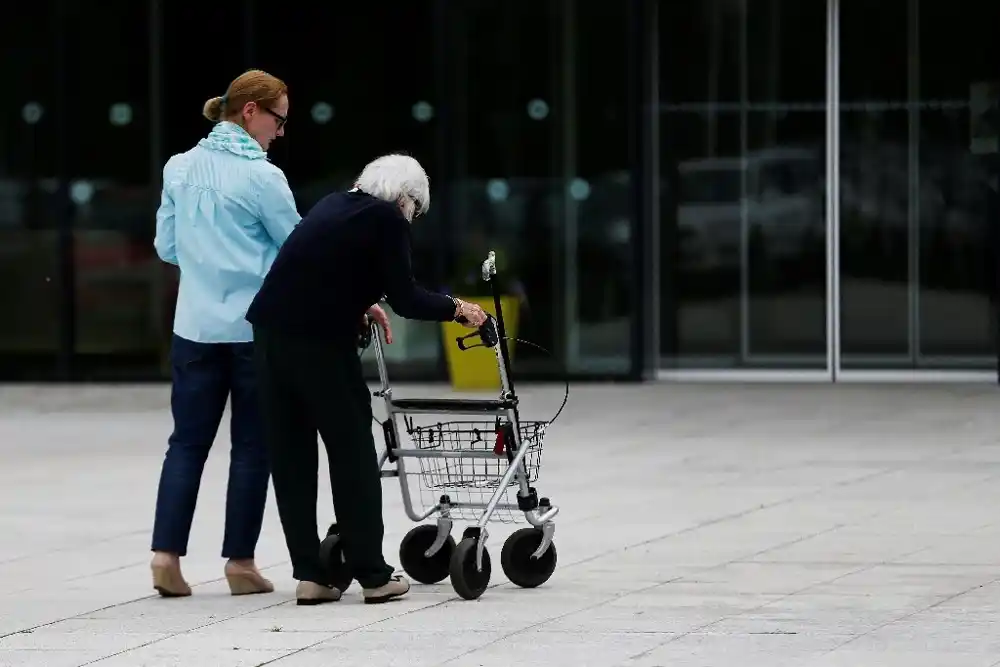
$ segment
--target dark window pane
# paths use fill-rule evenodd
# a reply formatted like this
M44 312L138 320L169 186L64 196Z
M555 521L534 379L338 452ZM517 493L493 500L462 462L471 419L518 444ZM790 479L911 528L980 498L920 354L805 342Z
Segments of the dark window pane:
M150 95L150 27L149 2L113 0L101 4L70 5L66 49L70 56L66 78L68 99L74 101L67 119L70 142L66 149L70 180L69 192L72 199L76 372L92 379L158 374L171 312L163 307L165 270L153 251L154 219L161 165L152 154L152 129ZM178 114L191 113L186 109L178 109Z
M552 371L562 365L565 352L565 315L562 311L565 244L562 234L565 217L562 129L570 101L560 96L560 47L564 41L561 3L550 0L526 3L487 0L449 5L453 20L449 37L455 104L453 135L454 178L449 187L452 227L448 238L448 284L460 296L486 296L489 288L477 276L477 266L490 248L496 250L502 271L501 290L520 299L519 336L554 351L561 357L556 361L528 346L517 347L517 372Z
M290 113L285 137L277 141L271 151L274 161L285 170L303 215L321 198L332 191L351 188L354 178L368 162L384 153L403 152L418 158L432 181L430 212L413 223L414 267L418 280L432 289L442 287L443 259L439 240L447 198L447 183L439 155L442 105L435 56L436 42L443 27L437 19L435 0L400 3L387 14L384 5L357 3L296 3L294 11L275 11L273 3L256 0L249 4L253 13L253 49L255 65L283 79L289 86ZM385 348L393 378L405 373L437 374L441 366L441 336L439 324L394 318L394 344ZM365 355L365 361L373 367L374 355ZM300 45L323 45L321 51Z
M568 139L576 165L566 164L567 173L573 176L561 193L566 207L564 226L568 260L576 260L566 273L566 317L573 333L569 336L567 355L570 368L595 372L620 373L628 371L631 354L630 328L633 315L633 253L631 192L633 176L630 167L628 146L632 119L628 115L628 8L626 3L576 1L572 15L566 17L573 47L562 71L573 73L574 98L567 100L566 112L573 115L562 120L577 129Z
M36 2L17 8L17 20L0 21L0 77L5 82L4 103L0 105L0 312L4 313L0 334L0 379L48 377L55 372L60 340L60 258L57 228L59 211L55 177L58 141L55 116L57 75L56 25L52 2Z
M841 342L842 365L846 368L907 364L909 352L909 303L908 280L910 265L908 250L908 174L907 47L907 0L889 0L875 4L851 0L841 0L840 55L841 78L840 218Z
M919 281L917 348L920 366L994 368L997 336L996 281L997 226L1000 214L997 204L998 152L1000 148L1000 47L995 37L1000 20L1000 4L983 4L978 12L958 11L954 4L938 0L922 0L918 3L919 71L920 110L912 116L919 142L919 198L915 200L919 237L918 271Z
M990 182L996 175L996 129L989 126L989 114L1000 96L1000 54L992 37L1000 8L984 5L986 14L961 11L939 0L894 0L873 5L855 0L842 0L841 25L842 110L841 115L841 249L842 358L845 368L995 367L996 311L993 298L996 275L996 238L994 228L996 194Z
M826 4L821 2L690 2L660 3L660 103L661 233L662 353L667 367L725 366L822 368L826 367L825 195L825 118Z

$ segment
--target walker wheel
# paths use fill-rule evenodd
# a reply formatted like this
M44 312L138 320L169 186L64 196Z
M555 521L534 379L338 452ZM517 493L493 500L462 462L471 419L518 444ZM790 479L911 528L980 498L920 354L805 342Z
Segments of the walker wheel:
M488 586L491 573L491 563L488 551L484 547L482 562L482 571L477 571L476 562L477 539L471 537L460 540L450 560L450 577L452 585L457 594L467 600L475 600L483 594Z
M326 538L321 541L320 548L320 562L326 570L329 583L342 592L347 590L353 581L353 577L345 557L343 549L343 539L339 534L338 525L334 522L328 530Z
M504 544L501 555L501 563L504 573L512 583L523 588L534 588L543 584L551 577L557 565L557 553L554 541L538 559L531 557L541 543L543 535L540 529L528 527L517 530L508 537Z
M438 530L436 525L426 524L412 528L404 537L400 544L399 555L402 567L406 573L416 581L423 584L437 584L449 576L450 560L456 548L456 542L450 534L444 543L438 551L430 557L425 556L425 552L434 542L437 536Z

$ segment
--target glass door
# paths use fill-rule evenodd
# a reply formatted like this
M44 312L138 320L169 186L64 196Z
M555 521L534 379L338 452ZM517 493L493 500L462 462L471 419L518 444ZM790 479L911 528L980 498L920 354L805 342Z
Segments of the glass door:
M816 371L828 374L826 165L827 101L827 3L820 0L679 0L659 5L660 172L661 366L665 371L718 370Z
M62 59L56 46L59 39L59 14L54 2L37 2L19 8L18 19L0 22L0 70L7 90L0 111L0 313L0 381L49 379L66 374L67 341L64 336L67 326L66 264L65 189L60 187L64 169L58 160L61 117L65 112L59 108Z
M996 37L1000 19L1000 4L987 2L981 8L935 0L910 0L910 26L913 33L911 55L918 62L917 113L911 112L912 134L916 143L918 177L912 179L918 186L916 222L918 231L916 306L914 340L916 367L930 369L972 369L994 371L997 359L996 246L997 208L998 102L1000 98L1000 45Z
M996 220L997 136L996 107L1000 92L1000 50L994 37L1000 21L1000 5L984 4L975 11L943 0L839 0L840 141L839 158L839 361L843 371L992 370L996 364L996 235L990 220Z
M174 273L158 259L153 248L154 226L151 219L159 200L159 183L163 157L155 154L155 119L159 118L150 83L154 53L150 47L151 3L126 0L109 0L93 7L69 6L65 19L71 27L65 42L69 57L66 80L68 100L87 100L65 118L70 139L66 155L72 209L74 372L78 378L96 381L147 378L160 375L173 312L164 299L166 277ZM200 102L187 106L171 95L164 104L171 108L170 118L199 116Z

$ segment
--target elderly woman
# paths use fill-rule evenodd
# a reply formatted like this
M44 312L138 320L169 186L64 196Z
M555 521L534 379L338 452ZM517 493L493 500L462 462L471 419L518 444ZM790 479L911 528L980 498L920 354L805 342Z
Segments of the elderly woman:
M300 219L284 173L265 158L272 140L283 135L289 105L286 84L262 71L250 70L233 81L224 95L206 101L202 113L216 125L194 148L169 158L164 168L161 202L156 218L155 249L162 260L180 267L180 280L171 347L172 383L171 406L174 423L160 477L152 540L153 587L163 596L176 597L192 594L180 570L180 558L186 554L203 468L223 417L227 400L231 403L231 450L222 556L229 559L223 571L233 594L273 592L273 586L256 568L254 556L262 525L269 475L267 452L262 436L252 351L252 328L243 317L280 248Z
M298 604L316 604L338 600L342 594L328 581L319 557L320 544L316 517L318 461L317 430L328 454L335 512L345 546L345 555L368 603L383 602L406 594L410 585L384 561L381 480L372 433L371 395L364 378L356 343L360 323L367 311L380 321L388 342L392 338L383 310L374 304L384 296L395 312L405 318L433 321L461 320L468 327L479 327L487 317L479 306L420 288L411 271L410 222L429 207L429 185L426 173L415 159L402 155L386 155L365 166L352 191L327 195L307 214L285 244L246 316L253 324L266 438L271 455L272 477L280 517L293 567Z

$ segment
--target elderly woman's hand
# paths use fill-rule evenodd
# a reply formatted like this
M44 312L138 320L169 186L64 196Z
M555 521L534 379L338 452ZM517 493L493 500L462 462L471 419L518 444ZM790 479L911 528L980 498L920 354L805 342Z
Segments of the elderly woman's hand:
M487 320L487 315L481 306L473 303L469 303L455 298L456 304L456 310L455 319L468 328L479 328Z
M387 345L393 342L392 334L387 313L378 305L376 304L367 310L367 314L373 318L379 325L383 331Z

